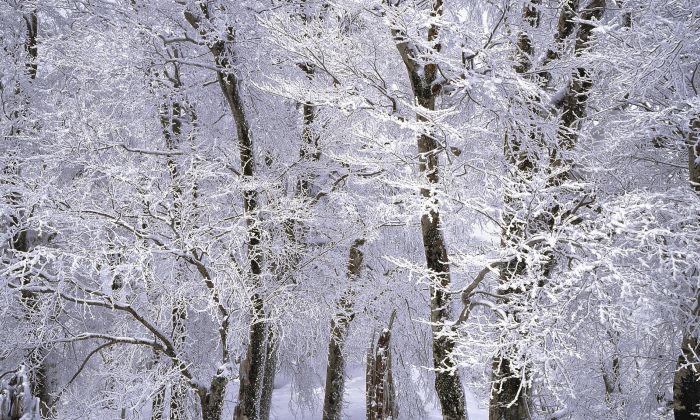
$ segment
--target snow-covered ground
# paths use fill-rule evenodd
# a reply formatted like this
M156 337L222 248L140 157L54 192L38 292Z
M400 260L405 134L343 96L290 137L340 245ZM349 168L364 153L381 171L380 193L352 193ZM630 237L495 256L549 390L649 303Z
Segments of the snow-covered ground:
M314 412L302 412L294 407L291 402L295 400L291 383L286 383L274 390L272 405L271 420L294 420L298 419L311 420L321 419L321 408L319 405ZM357 420L365 419L365 377L361 370L351 372L347 380L344 400L345 404L344 414L346 419ZM472 394L467 391L467 399L469 420L487 420L488 416L487 410L479 405ZM431 404L425 404L425 408L428 415L425 420L442 420L439 408ZM315 391L322 402L323 396L323 387L318 387Z

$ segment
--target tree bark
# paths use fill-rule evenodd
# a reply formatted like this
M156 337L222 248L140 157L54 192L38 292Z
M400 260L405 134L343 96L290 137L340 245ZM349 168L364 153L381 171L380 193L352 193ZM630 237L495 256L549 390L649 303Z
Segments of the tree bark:
M153 398L151 406L151 420L162 420L164 415L165 400L166 392L165 387L161 387Z
M323 420L341 420L345 380L345 371L346 361L343 353L345 341L347 337L350 323L354 316L352 299L354 294L351 284L338 302L338 313L332 318L328 352L328 359L326 376L323 415ZM349 260L347 270L348 279L353 282L360 274L364 256L360 248L365 242L363 238L354 241L349 251Z
M183 144L182 137L184 110L182 105L176 101L170 102L167 98L160 108L160 119L166 150L174 153L166 157L166 167L171 178L172 202L173 209L172 226L178 233L180 238L185 237L181 231L184 214L184 202L181 169L178 164L175 153ZM181 351L185 343L186 335L187 304L184 298L177 298L171 309L171 323L172 327L171 338L176 351ZM170 385L170 420L180 420L185 418L186 392L187 387L180 381ZM165 76L169 79L174 90L182 89L179 64L173 63L172 74L165 72ZM162 419L165 402L165 388L155 396L153 415L159 414ZM181 262L178 258L175 262L175 271L176 287L181 286L183 269ZM180 55L178 49L169 49L168 53L176 58ZM184 246L181 242L178 246ZM158 411L154 411L157 406Z
M441 149L431 132L418 136L419 170L422 178L428 183L430 187L421 188L420 193L426 204L427 212L421 216L421 232L426 263L430 276L430 297L433 361L435 372L435 387L440 403L443 418L453 420L463 419L467 417L465 398L456 364L452 355L456 343L450 334L442 334L450 317L450 295L448 291L451 281L449 263L446 244L441 231L439 207L433 190L439 183L439 166L438 155ZM422 55L417 46L409 42L406 34L393 27L392 32L398 50L406 68L417 104L427 111L434 111L436 100L441 88L436 82L438 71L437 63L430 62L422 65L416 60ZM433 53L438 53L442 46L437 42L439 27L433 23L429 29L427 39L433 46ZM436 17L442 15L442 0L433 0L432 5L431 16ZM426 116L420 113L416 116L418 122L430 122Z
M396 313L395 309L391 315L388 326L383 330L378 339L375 352L372 342L367 360L367 380L366 385L367 407L367 420L386 420L398 418L398 407L396 403L396 396L392 369L391 334Z
M271 401L274 388L274 382L276 374L277 365L278 345L277 336L274 325L268 322L267 350L261 394L260 411L260 419L269 419L271 407Z
M268 328L263 297L258 290L262 271L262 253L260 249L261 233L257 212L257 191L253 188L246 188L243 193L244 212L248 233L248 242L247 251L250 268L251 286L254 291L250 297L251 308L250 313L251 322L246 355L240 366L240 378L239 401L233 418L239 419L256 420L260 418L260 400L262 392L268 350L267 346ZM239 80L230 68L233 63L233 47L235 43L234 28L228 26L223 33L224 39L219 39L209 44L210 51L214 57L217 68L217 80L228 105L236 125L242 177L245 182L250 182L254 175L254 150L248 120L245 113L243 100L240 94ZM206 38L209 34L201 27L201 18L211 20L208 7L200 2L198 12L185 11L185 19Z
M529 398L530 391L525 372L514 369L514 361L509 358L509 349L505 348L493 359L492 379L493 383L488 416L492 420L530 419ZM558 146L550 156L550 165L555 171L573 163L565 153L572 150L578 141L578 129L586 111L588 96L593 84L587 68L580 66L574 72L561 104L562 110L557 133ZM503 200L507 210L503 216L502 246L512 248L543 230L554 229L554 217L548 217L535 220L529 227L515 217L516 212L528 205L507 192ZM534 146L539 146L542 142L533 126L520 127L505 137L504 154L516 174L513 178L516 183L524 179L530 179L537 168L535 162L521 142L527 140L535 142ZM574 31L578 0L568 0L562 4L555 40L558 48ZM534 49L526 30L518 38L518 59L514 70L527 78L532 64ZM508 285L514 279L523 275L527 269L525 262L517 257L507 262L500 275L501 284ZM575 35L575 55L580 58L589 46L594 26L588 23L581 23ZM601 19L605 8L605 0L590 0L580 12L580 18L585 22ZM525 5L522 12L524 21L531 27L539 26L539 2L534 2ZM569 168L553 176L549 181L549 186L556 186L571 176ZM546 52L545 64L560 58L561 52L557 49ZM503 300L507 302L510 296L521 292L507 288L501 294ZM554 264L553 256L543 273L545 277L549 276ZM548 73L539 73L545 85L551 80ZM556 203L549 213L553 215L560 214L559 207ZM525 98L533 103L532 112L536 109L534 104L539 98ZM518 321L518 313L511 313L513 317ZM551 251L543 251L551 256Z
M698 419L696 414L700 414L700 338L692 331L686 331L683 335L681 346L681 354L678 358L673 386L673 404L675 420L687 420ZM690 184L696 193L700 195L700 116L695 116L690 122L690 132L687 140L689 179ZM696 301L692 316L696 320L700 318L700 292L696 291Z
M26 358L29 382L32 388L32 392L39 399L41 415L45 417L49 417L53 403L49 390L46 361L47 351L40 344L29 350ZM25 26L25 36L24 49L26 54L25 67L25 73L30 82L36 80L38 68L38 18L36 1L26 1L22 7L25 11L23 15ZM11 241L11 249L21 255L31 250L30 240L28 231L22 225L21 210L18 215L11 215L11 226L17 230ZM38 312L40 303L37 294L22 290L20 299L26 309L26 318L30 323L34 314ZM10 133L11 137L19 135L25 123L19 119L28 116L29 108L29 100L25 99L13 114L17 121ZM6 173L20 176L21 169L16 161L4 169ZM10 204L17 207L21 204L22 198L19 193L15 192L9 194ZM18 82L14 93L18 96L22 96L22 90ZM31 283L31 278L25 276L22 280L23 286Z
M200 392L199 395L202 414L202 419L209 420L220 420L222 412L226 386L228 383L228 379L225 375L225 371L219 370L213 378L209 388L206 392Z

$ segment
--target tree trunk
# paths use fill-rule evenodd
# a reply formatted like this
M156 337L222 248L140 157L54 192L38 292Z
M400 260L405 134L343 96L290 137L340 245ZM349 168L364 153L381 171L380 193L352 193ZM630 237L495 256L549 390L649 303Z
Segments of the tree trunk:
M393 324L396 314L395 309L391 315L388 327L383 330L379 337L375 352L373 342L370 347L370 351L367 358L367 378L366 385L367 407L367 420L386 420L398 418L398 407L396 403L396 395L393 379L391 349L390 341Z
M153 398L151 409L151 420L163 420L164 412L164 408L166 392L166 387L161 387Z
M203 420L220 420L221 418L226 387L228 383L228 379L225 372L219 369L211 382L210 388L205 392L200 392L199 394Z
M354 315L352 298L354 294L351 284L338 302L338 313L331 319L331 328L328 351L328 359L326 376L323 415L323 420L341 420L345 380L345 367L346 363L343 351L349 329L349 325ZM353 282L360 274L364 256L360 248L365 242L363 238L354 241L349 251L349 260L347 270L348 279Z
M42 416L40 412L40 400L32 394L31 389L32 388L26 368L23 364L17 371L12 374L8 380L4 381L0 385L0 420L41 420Z
M260 418L260 401L264 379L264 374L268 351L267 344L268 329L263 297L257 290L260 285L260 277L262 273L262 253L260 249L261 234L257 212L257 190L248 187L243 193L244 212L248 233L247 253L250 266L250 275L253 292L250 298L251 305L249 339L246 355L240 366L240 378L239 401L233 418L239 419L256 420ZM239 89L239 80L229 69L233 62L234 28L228 26L222 33L224 39L219 39L209 44L210 51L214 57L217 68L217 80L235 122L243 182L251 182L254 175L254 155L252 139L248 120L245 114L244 105ZM192 27L199 31L203 37L212 36L201 25L201 18L210 21L211 17L207 5L200 3L197 11L185 10L185 18Z
M514 361L509 358L510 348L504 348L493 358L492 385L489 409L489 420L506 420L529 419L530 391L527 379L527 372L514 368ZM550 166L555 170L573 163L565 153L572 150L577 142L580 123L586 112L587 102L592 83L588 70L582 66L574 70L568 90L561 103L562 110L557 133L558 147L550 156ZM528 227L514 215L528 205L507 192L504 199L507 210L503 217L502 246L509 248L518 248L520 243L544 230L554 229L554 217L542 218ZM522 141L534 141L538 145L542 141L532 126L519 127L505 139L504 154L516 174L513 178L515 183L531 178L536 164L523 148ZM573 33L575 27L572 20L576 14L577 0L570 0L563 3L554 42L559 46ZM533 46L526 30L518 36L518 60L514 69L524 77L528 77L532 62ZM501 283L507 285L527 271L526 263L517 257L507 262L500 276ZM581 23L575 36L575 56L580 57L589 46L594 26L587 23ZM583 21L600 20L605 8L605 0L591 0L581 10L580 17ZM523 9L523 21L532 27L539 26L539 12L536 5L525 5ZM568 169L548 180L550 186L557 186L571 175ZM546 63L560 58L559 50L549 50L546 57ZM509 295L518 294L523 292L507 288L500 294L506 303L509 299ZM545 268L544 277L549 276L554 264L553 258ZM560 214L559 206L555 204L549 213L553 215ZM549 82L549 75L542 73L542 80ZM539 99L534 97L525 99L535 102ZM518 314L513 312L513 317L518 321ZM519 192L521 188L516 187L514 191ZM552 254L545 249L544 254ZM536 109L533 102L532 112Z
M674 416L675 420L692 420L698 418L697 414L700 414L700 361L697 356L700 355L700 344L697 337L687 333L683 337L681 348L681 354L678 358L676 371L674 376L673 389L673 402Z
M169 152L178 152L183 143L182 134L184 110L181 104L176 101L168 104L167 99L160 109L160 120L166 148ZM180 231L182 227L184 204L181 170L176 160L176 156L174 153L166 157L166 166L170 176L172 185L172 225L176 231ZM182 298L178 298L173 304L171 311L171 319L172 329L171 338L176 351L180 352L184 346L186 337L187 302ZM186 400L186 387L180 380L170 386L170 420L181 420L185 418ZM182 88L179 64L173 63L173 73L168 75L168 79L172 82L172 89L177 90ZM175 261L175 270L176 288L182 284L182 276L185 269L179 259ZM154 409L158 403L159 412L153 411L154 415L163 410L165 403L165 388L155 396ZM176 58L180 56L179 50L175 48L168 52ZM184 233L180 233L179 237L185 237Z
M511 368L509 357L503 357L497 356L494 358L492 371L493 372L491 396L489 407L489 420L525 420L531 418L528 407L529 397L529 391L519 372L514 372Z
M675 420L689 420L699 418L693 414L700 414L700 339L691 331L686 331L683 336L681 344L681 354L678 358L673 387L673 403ZM696 193L700 195L700 116L696 116L691 120L690 133L687 140L688 154L689 182ZM695 320L700 318L700 292L696 291L696 301L692 316Z
M173 327L172 338L173 344L179 353L183 349L186 337L185 322L187 315L187 308L186 303L182 300L178 300L175 304L172 310L172 329ZM187 387L180 379L170 386L170 420L184 420L185 416Z
M28 351L26 359L32 392L39 399L41 415L45 417L49 416L53 404L49 389L46 361L47 351L40 344ZM23 7L25 11L23 18L26 27L24 49L26 53L25 73L31 82L37 78L38 64L38 19L36 1L27 1ZM11 216L11 225L17 229L11 241L11 249L21 254L30 251L29 235L26 229L22 226L21 214ZM21 291L21 301L26 309L26 320L32 323L32 317L39 311L39 299L36 294L26 291ZM22 117L27 117L29 110L29 101L27 98L13 114L17 120L17 125L12 127L10 137L18 136L24 125L24 121L19 121ZM9 198L10 204L17 207L21 205L22 197L18 192L11 192ZM15 162L4 169L7 173L20 176L21 167ZM14 93L18 96L23 95L18 82ZM24 277L22 281L23 285L28 285L32 280L28 277Z
M260 407L260 418L264 420L269 419L271 407L271 403L277 366L277 357L278 345L277 336L273 324L268 324L267 350L262 387Z
M241 366L240 374L239 405L236 410L236 418L253 420L260 418L260 399L262 390L266 359L268 351L267 346L268 322L266 318L263 296L256 291L251 297L251 323L248 346L244 363ZM220 85L229 105L237 125L238 139L242 172L247 181L251 180L254 174L254 158L252 140L249 131L249 127L244 111L242 98L239 93L238 80L230 73L219 72L218 77ZM248 188L244 193L244 209L248 230L248 257L250 264L250 271L253 288L258 288L262 271L262 253L260 249L261 233L257 218L257 191ZM222 62L224 56L224 45L222 41L213 46L212 50L221 52L216 53L220 65L226 67L228 62Z
M331 321L331 334L328 349L328 358L326 374L325 391L323 411L323 420L341 420L345 380L345 359L343 353L344 342L347 336L348 328L350 320L350 316L346 314L336 314Z
M450 318L450 295L448 291L451 282L447 247L440 228L440 216L438 203L433 190L439 185L439 166L438 155L441 149L433 135L429 133L418 136L419 167L420 175L431 186L421 189L420 193L425 203L426 213L421 216L421 231L427 268L430 275L430 295L433 361L435 372L435 388L440 404L443 418L451 420L465 419L467 416L464 393L453 356L455 344L451 334L442 334L444 328L448 328L445 324ZM434 63L427 63L421 66L416 60L421 51L407 40L407 35L395 27L392 32L398 50L407 70L416 102L427 111L434 111L436 99L441 87L435 83L439 67ZM434 23L429 29L427 39L434 44L432 53L438 53L442 46L437 42L439 27ZM442 15L442 0L434 0L432 4L431 17L436 18ZM416 119L420 122L429 122L427 117L419 113Z

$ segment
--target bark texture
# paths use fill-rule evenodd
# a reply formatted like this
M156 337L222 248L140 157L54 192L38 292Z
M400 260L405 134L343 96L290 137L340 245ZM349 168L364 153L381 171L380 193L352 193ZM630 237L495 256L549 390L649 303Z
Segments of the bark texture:
M440 226L440 215L437 199L433 191L439 182L439 164L438 155L441 149L432 133L425 133L418 136L419 168L420 174L428 185L420 190L426 209L421 218L421 231L426 264L431 276L430 287L433 363L435 370L435 388L440 404L443 418L453 420L463 419L467 417L464 393L453 356L455 342L450 334L444 334L445 324L450 318L450 296L448 292L451 281L447 248ZM393 27L392 32L398 50L407 70L416 102L428 113L435 110L436 100L442 86L437 82L438 64L431 62L423 63L419 61L425 53L406 39L408 35ZM432 44L433 52L438 52L442 49L438 41L439 27L433 23L428 30L427 41ZM436 18L442 15L443 5L441 0L433 0L431 15ZM420 122L429 122L429 116L419 111L416 119Z
M39 345L28 350L26 357L28 380L31 385L32 393L39 399L41 415L47 418L50 414L53 403L49 390L48 376L46 359L48 354L47 349ZM30 83L37 79L38 67L38 21L37 6L35 1L28 1L22 6L24 10L23 17L25 25L25 39L24 43L25 59L25 73ZM11 240L11 249L20 256L24 253L29 252L31 247L29 231L23 225L22 214L11 215L11 227L16 231ZM11 130L10 137L19 136L23 129L29 129L23 119L30 116L30 102L26 97L12 114L15 120ZM30 322L38 314L40 302L37 294L22 290L21 295L21 301L26 310L25 316ZM21 177L21 169L19 163L15 161L3 170L9 175ZM19 208L22 200L20 193L14 192L9 195L8 200L11 206ZM25 94L18 83L15 89L16 96L21 97ZM31 283L31 278L27 276L22 279L23 286Z
M40 400L32 394L30 381L26 367L23 364L16 372L12 373L9 378L0 383L0 420L41 420L40 407Z
M585 116L589 94L592 87L592 80L587 67L579 66L574 70L565 95L559 104L561 111L557 135L557 147L549 155L551 168L554 172L548 181L550 186L556 187L571 176L572 160L565 154L574 148L579 138L578 132L582 120ZM515 368L516 361L509 359L510 350L506 348L494 357L492 373L493 384L489 408L489 419L494 420L530 419L530 392L526 367ZM561 58L560 48L566 39L575 32L575 56L580 58L589 47L595 26L588 23L581 23L576 31L575 19L577 15L585 22L600 20L605 9L605 0L590 0L577 14L578 0L569 0L562 3L555 39L555 48L547 51L544 64ZM557 203L545 215L527 223L515 216L519 210L528 207L526 203L507 192L503 198L507 209L503 217L502 246L518 249L532 237L542 231L555 229L554 221L558 218L565 219ZM539 169L531 150L542 149L543 143L535 127L518 127L505 137L504 152L506 159L511 165L515 180L529 180ZM527 268L523 259L517 257L506 262L500 271L500 281L506 287L499 293L506 302L523 291L507 287L514 280L526 273ZM518 39L518 55L515 70L524 77L530 77L527 73L531 70L534 51L532 41L525 30L520 33ZM522 11L524 21L532 28L539 26L539 0L525 5ZM548 277L554 262L552 251L544 249L543 253L550 256L550 261L544 268L543 276ZM551 81L550 75L544 71L538 74L541 87L547 87ZM525 98L533 104L531 111L536 113L538 97ZM528 189L527 184L513 187L515 192ZM555 201L570 200L572 197L558 197ZM526 148L524 142L533 142L532 147ZM517 323L518 313L510 313ZM575 198L583 203L585 199Z
M345 382L345 370L346 362L344 354L344 346L348 333L350 323L354 316L353 311L353 297L354 293L351 284L338 302L338 313L332 318L328 352L328 358L325 387L323 414L323 420L341 420L342 406ZM361 247L364 243L363 238L354 241L349 251L349 260L347 270L347 276L350 281L356 279L360 274L364 256Z
M691 330L684 333L681 344L681 353L678 358L673 386L673 407L675 420L688 420L697 419L700 414L700 340L695 332ZM688 155L689 181L691 186L697 194L700 194L700 116L696 116L691 120L690 131L687 141ZM692 315L695 320L700 319L700 293L698 293Z
M367 411L367 420L381 420L398 419L399 414L393 377L392 364L391 341L391 334L396 313L395 309L391 315L388 326L383 330L378 339L375 350L373 341L368 349L367 362L366 391Z

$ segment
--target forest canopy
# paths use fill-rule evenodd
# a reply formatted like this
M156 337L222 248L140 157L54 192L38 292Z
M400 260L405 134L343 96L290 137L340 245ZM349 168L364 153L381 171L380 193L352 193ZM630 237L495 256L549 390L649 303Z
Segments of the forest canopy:
M447 420L698 419L700 413L700 2L689 0L0 0L0 420L75 419L409 419L443 418Z

